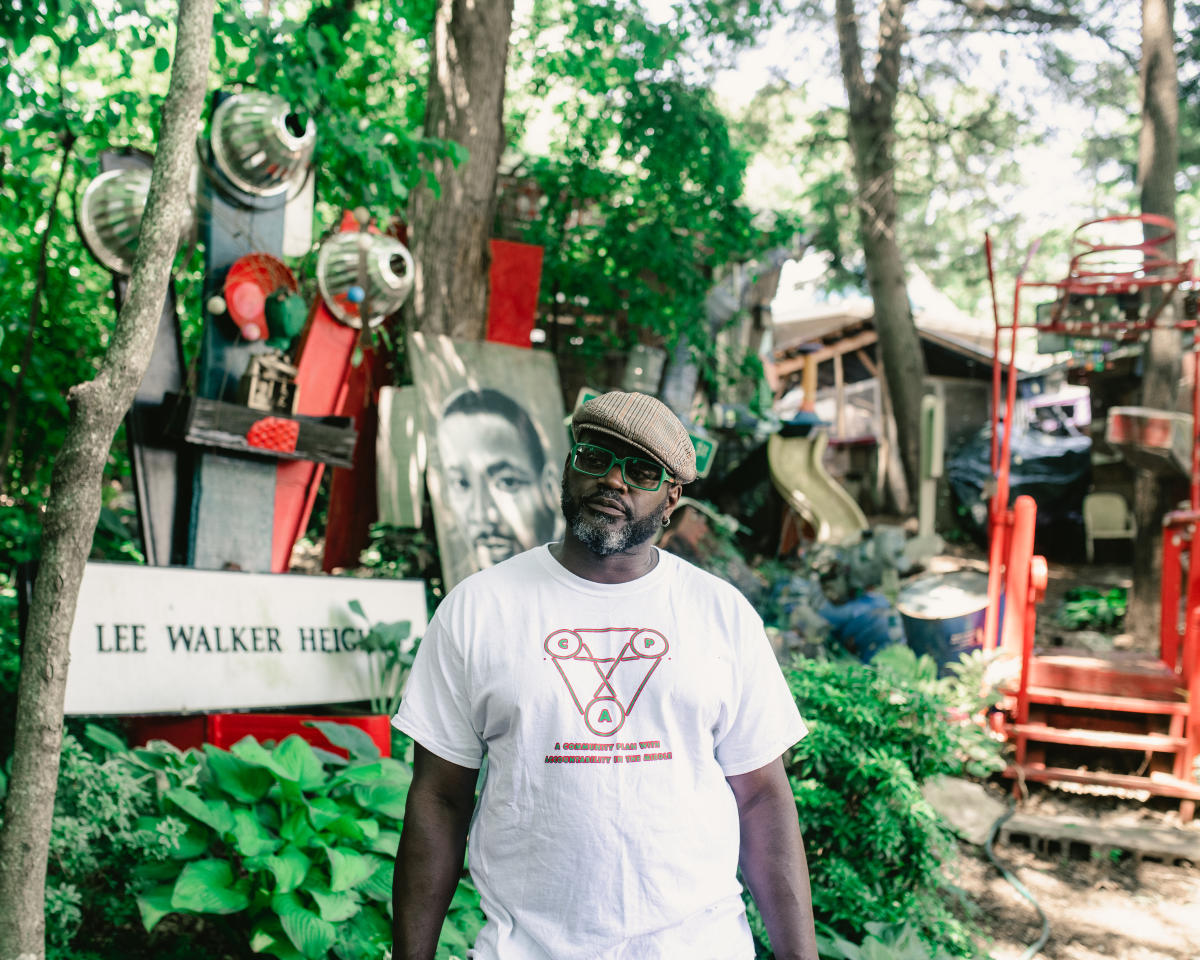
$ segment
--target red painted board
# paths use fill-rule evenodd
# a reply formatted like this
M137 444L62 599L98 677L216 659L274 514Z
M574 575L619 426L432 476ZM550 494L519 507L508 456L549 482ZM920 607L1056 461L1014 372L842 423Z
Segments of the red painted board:
M372 349L365 349L361 365L351 369L344 400L338 411L339 415L353 417L358 436L352 469L334 468L331 482L323 565L325 571L357 565L360 554L368 542L369 526L378 519L376 465L376 442L378 431L378 394L380 386L388 384L386 356Z
M530 335L535 323L543 260L543 247L503 240L491 239L489 243L491 256L489 275L489 295L486 339L491 342L503 343L527 348L531 346Z
M299 349L297 381L298 389L297 413L315 416L336 415L342 402L351 368L352 355L360 332L337 321L319 298ZM276 477L271 571L279 573L287 571L293 547L306 528L323 474L324 465L306 461L280 461Z
M384 756L391 756L391 729L388 717L382 715L326 716L299 714L219 713L208 715L209 742L225 750L248 735L260 741L271 740L278 742L290 735L297 734L310 743L346 758L347 752L343 749L333 746L317 728L305 725L307 721L334 721L358 727L368 734Z
M391 756L391 734L389 718L382 715L337 716L306 714L226 713L184 716L144 716L127 718L127 724L131 745L143 745L153 739L164 740L181 749L200 748L203 743L210 743L225 750L246 736L253 736L260 741L271 740L278 742L292 734L298 734L309 743L345 757L348 752L332 745L318 729L304 725L309 720L334 721L358 727L369 735L384 756Z

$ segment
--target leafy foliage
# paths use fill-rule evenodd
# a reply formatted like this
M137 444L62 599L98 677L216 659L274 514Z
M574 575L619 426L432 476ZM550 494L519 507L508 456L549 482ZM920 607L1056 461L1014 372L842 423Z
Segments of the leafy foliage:
M219 916L255 951L288 960L334 957L344 960L381 957L390 941L391 872L412 769L398 761L380 757L374 745L358 729L331 722L315 722L331 742L351 753L347 762L292 735L271 749L248 737L226 751L205 744L204 753L180 752L164 744L133 752L134 762L156 775L159 812L138 822L146 831L178 830L178 842L169 859L135 870L143 885L136 902L146 929L153 930L171 914ZM464 941L469 943L482 925L477 894L465 878L461 881L438 955L445 958Z
M1087 586L1068 590L1056 614L1056 621L1063 627L1074 630L1091 629L1109 631L1119 631L1123 623L1127 607L1127 589L1116 586L1104 592Z
M954 852L950 830L921 794L921 785L935 776L962 771L964 751L973 752L981 745L972 725L948 721L958 714L953 681L938 680L932 660L917 660L907 648L891 648L869 666L853 661L798 660L784 672L811 731L785 759L809 858L815 915L826 937L862 942L884 928L868 928L868 922L889 926L913 923L925 943L968 957L973 952L970 931L955 918L946 901L949 889L942 867ZM998 763L998 746L992 744L993 770Z

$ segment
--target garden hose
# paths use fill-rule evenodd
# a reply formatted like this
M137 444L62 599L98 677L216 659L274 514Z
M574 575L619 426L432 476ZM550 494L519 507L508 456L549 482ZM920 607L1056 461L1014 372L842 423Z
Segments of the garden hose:
M1008 810L993 823L985 843L985 852L989 860L1017 892L1032 904L1042 923L1041 933L1037 941L1027 948L1018 960L1032 960L1047 943L1050 933L1050 926L1048 918L1030 891L1024 885L1019 878L995 857L993 849L994 841L1004 823L1015 814L1015 808L1010 804Z

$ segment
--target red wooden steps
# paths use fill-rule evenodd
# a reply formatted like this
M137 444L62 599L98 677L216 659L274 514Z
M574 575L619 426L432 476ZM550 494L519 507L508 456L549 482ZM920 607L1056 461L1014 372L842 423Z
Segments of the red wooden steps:
M1186 737L1160 734L1134 734L1090 729L1057 727L1042 723L1013 724L1008 728L1015 734L1024 736L1029 740L1041 742L1114 749L1172 753L1186 745Z
M1006 771L1006 776L1031 781L1060 781L1114 787L1181 799L1181 818L1189 820L1200 797L1200 786L1184 768L1189 745L1187 726L1191 709L1179 676L1161 661L1117 652L1110 656L1059 651L1053 654L1032 656L1028 662L1024 714L1018 709L1020 689L1009 689L1007 733L1016 748L1015 760ZM1117 772L1127 761L1113 756L1114 771L1084 769L1083 762L1092 762L1095 750L1140 752L1159 755L1158 768L1147 775ZM1072 747L1080 748L1081 767L1075 769ZM1052 758L1040 744L1059 748ZM1164 762L1171 773L1162 770Z

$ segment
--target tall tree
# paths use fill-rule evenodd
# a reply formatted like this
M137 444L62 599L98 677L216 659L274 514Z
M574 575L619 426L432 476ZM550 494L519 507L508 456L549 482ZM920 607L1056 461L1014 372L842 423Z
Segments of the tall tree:
M1142 212L1175 219L1179 113L1178 74L1173 23L1174 0L1142 0L1141 121L1137 172ZM1126 629L1146 642L1158 636L1162 520L1168 506L1161 478L1145 469L1136 468L1134 509L1138 530L1133 553L1133 587L1126 618ZM1177 329L1158 329L1152 333L1144 355L1142 405L1153 408L1175 409L1181 370L1181 339ZM1177 303L1166 303L1159 323L1169 323L1176 315ZM1164 244L1163 255L1173 260L1177 252L1174 239ZM1147 240L1162 232L1159 228L1146 226Z
M919 475L919 429L924 361L908 298L903 259L897 232L897 203L895 183L895 112L905 34L903 19L906 0L882 0L879 6L878 46L872 76L868 79L855 0L836 0L836 20L842 76L849 102L849 135L857 183L856 201L868 283L874 305L879 354L887 379L907 487L915 490Z
M488 245L494 214L498 165L505 142L502 115L514 0L439 0L435 17L424 130L426 137L455 142L459 149L434 161L432 175L413 192L410 201L410 243L416 265L415 287L406 311L410 328L465 339L482 339L486 331L489 256Z
M147 368L179 235L186 216L187 194L196 132L206 87L214 0L179 0L174 61L139 244L128 295L95 378L70 390L71 417L63 447L57 458L45 520L41 563L35 584L22 659L12 771L0 835L0 960L37 960L45 956L44 884L63 728L63 706L69 659L68 641L84 567L99 514L102 473L113 438Z

